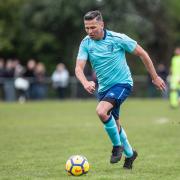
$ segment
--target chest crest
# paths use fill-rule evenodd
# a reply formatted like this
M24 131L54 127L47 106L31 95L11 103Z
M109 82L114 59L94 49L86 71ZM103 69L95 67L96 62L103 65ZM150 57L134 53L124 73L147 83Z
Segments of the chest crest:
M109 52L113 52L114 48L114 45L113 44L109 44L108 46L107 44L107 51Z

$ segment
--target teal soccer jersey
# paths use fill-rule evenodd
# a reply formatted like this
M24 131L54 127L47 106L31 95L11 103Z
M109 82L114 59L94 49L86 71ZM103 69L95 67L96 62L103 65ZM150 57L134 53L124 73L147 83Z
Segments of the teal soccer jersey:
M130 53L133 52L137 44L138 43L124 34L117 33L112 31L104 30L104 38L100 40L94 40L87 36L83 39L80 45L78 54L77 59L80 60L89 60L91 63L92 67L95 71L97 78L99 86L99 87L98 91L101 92L105 91L115 85L120 83L133 85L133 82L129 68L126 61L125 53L128 52Z

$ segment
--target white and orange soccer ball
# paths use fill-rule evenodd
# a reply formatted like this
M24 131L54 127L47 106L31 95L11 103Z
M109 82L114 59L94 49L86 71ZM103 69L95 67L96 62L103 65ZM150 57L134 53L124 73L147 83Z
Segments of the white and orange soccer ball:
M68 159L66 163L65 170L67 171L68 175L79 176L85 174L87 174L89 170L89 164L87 158L83 157L85 156L79 155L74 155L72 156Z

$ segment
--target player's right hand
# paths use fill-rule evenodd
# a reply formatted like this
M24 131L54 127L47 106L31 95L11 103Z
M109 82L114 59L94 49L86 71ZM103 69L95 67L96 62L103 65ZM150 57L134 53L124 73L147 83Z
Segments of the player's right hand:
M84 85L85 90L89 93L92 94L94 93L95 89L95 82L93 81L87 81Z

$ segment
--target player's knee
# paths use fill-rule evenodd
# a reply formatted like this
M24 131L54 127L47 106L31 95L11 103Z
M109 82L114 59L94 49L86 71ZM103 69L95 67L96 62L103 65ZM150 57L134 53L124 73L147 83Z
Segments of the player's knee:
M106 111L104 109L97 107L96 110L96 112L100 119L104 122L106 121L107 117L108 116Z

